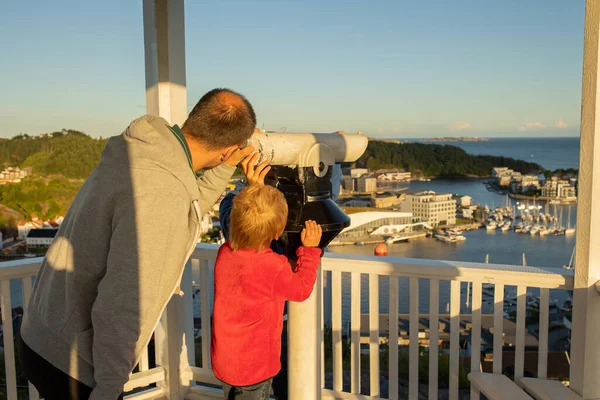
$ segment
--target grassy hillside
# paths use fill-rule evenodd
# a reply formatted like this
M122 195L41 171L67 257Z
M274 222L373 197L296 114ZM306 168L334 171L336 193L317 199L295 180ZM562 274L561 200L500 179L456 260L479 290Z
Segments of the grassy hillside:
M0 142L0 164L7 166L31 167L34 174L43 175L61 175L67 178L85 179L99 162L101 152L106 143L106 139L96 139L74 130L64 130L46 135L33 137L26 135L20 135L11 139Z
M0 185L0 203L12 210L12 215L7 215L4 219L0 218L0 224L12 222L9 220L14 218L14 210L20 214L20 219L27 217L32 213L36 213L40 218L47 219L52 218L58 215L64 215L81 186L83 181L77 181L69 180L63 177L53 177L52 179L36 177L32 177L24 180L20 183Z

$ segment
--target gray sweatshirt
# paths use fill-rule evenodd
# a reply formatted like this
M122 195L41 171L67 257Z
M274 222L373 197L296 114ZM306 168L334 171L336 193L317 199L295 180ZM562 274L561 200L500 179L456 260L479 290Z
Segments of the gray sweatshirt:
M57 368L94 389L90 398L94 400L112 400L119 396L128 377L148 343L163 311L180 282L184 265L197 243L200 218L218 199L234 171L233 167L222 165L207 171L200 179L196 179L181 144L161 117L144 116L134 121L122 135L110 139L102 154L101 162L86 181L74 200L55 239L42 264L21 329L22 336L27 345Z

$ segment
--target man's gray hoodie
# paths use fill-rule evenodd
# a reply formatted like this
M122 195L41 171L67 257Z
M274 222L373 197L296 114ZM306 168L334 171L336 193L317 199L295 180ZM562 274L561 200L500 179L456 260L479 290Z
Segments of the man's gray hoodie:
M198 240L200 218L218 199L234 171L233 167L223 165L209 170L197 181L181 144L163 118L145 116L134 121L122 135L110 139L102 154L101 162L86 181L74 200L55 239L42 264L21 329L22 338L28 346L63 372L93 388L91 400L115 400L121 393L130 373L147 345L163 311L180 281L185 264Z

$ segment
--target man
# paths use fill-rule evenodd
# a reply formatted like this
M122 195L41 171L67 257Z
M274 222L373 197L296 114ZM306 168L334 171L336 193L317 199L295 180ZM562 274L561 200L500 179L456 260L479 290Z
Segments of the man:
M288 400L287 339L287 303L286 303L283 316L284 322L281 341L282 345L281 354L281 370L273 379L272 385L273 393L278 400ZM265 161L258 165L256 165L258 158L258 152L240 162L242 169L246 178L247 183L252 184L257 183L271 185L275 184L273 177L269 174L270 170L269 162ZM221 230L226 241L229 239L230 216L235 196L247 185L242 181L238 181L234 189L225 196L220 204L219 213L219 218ZM331 184L332 188L331 199L336 201L340 193L340 183L342 176L341 164L335 164L332 168ZM284 245L278 240L273 240L270 247L275 252L279 254L284 254ZM342 131L338 131L337 134L346 134Z
M182 128L171 126L162 118L145 116L133 121L123 134L109 140L102 154L101 162L86 181L74 200L57 235L42 264L21 329L20 358L26 375L46 400L65 399L115 400L122 397L123 387L149 341L163 311L172 295L180 292L178 288L185 264L198 241L200 219L219 198L239 162L255 150L250 147L239 149L252 134L257 121L252 106L242 95L227 89L216 89L203 96L189 115ZM205 168L202 177L195 172Z

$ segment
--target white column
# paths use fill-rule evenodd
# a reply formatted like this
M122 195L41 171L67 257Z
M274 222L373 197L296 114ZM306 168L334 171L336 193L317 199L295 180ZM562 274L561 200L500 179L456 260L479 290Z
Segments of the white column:
M164 117L169 123L182 125L187 116L185 59L184 0L143 0L143 8L147 114ZM185 297L173 296L167 307L155 332L156 354L157 364L164 368L166 373L165 380L158 384L165 392L166 398L184 400L193 381L193 376L189 368L190 363L194 363L193 319L192 303L191 270L188 264L184 273L181 286Z
M600 118L599 87L600 83L599 54L600 19L600 0L586 0L586 8L584 38L584 51L582 97L581 134L576 251L571 359L571 387L585 399L600 399L600 341L597 336L600 331L600 296L594 286L600 277Z
M322 290L320 285L316 284L310 298L301 303L289 302L288 307L288 364L289 400L316 400L321 398L319 385L321 373L319 359L321 354L319 320L320 311L318 301L318 290ZM320 267L317 275L320 276Z
M143 6L146 85L146 110L148 114L163 117L170 123L182 125L187 116L185 51L184 0L144 0Z

